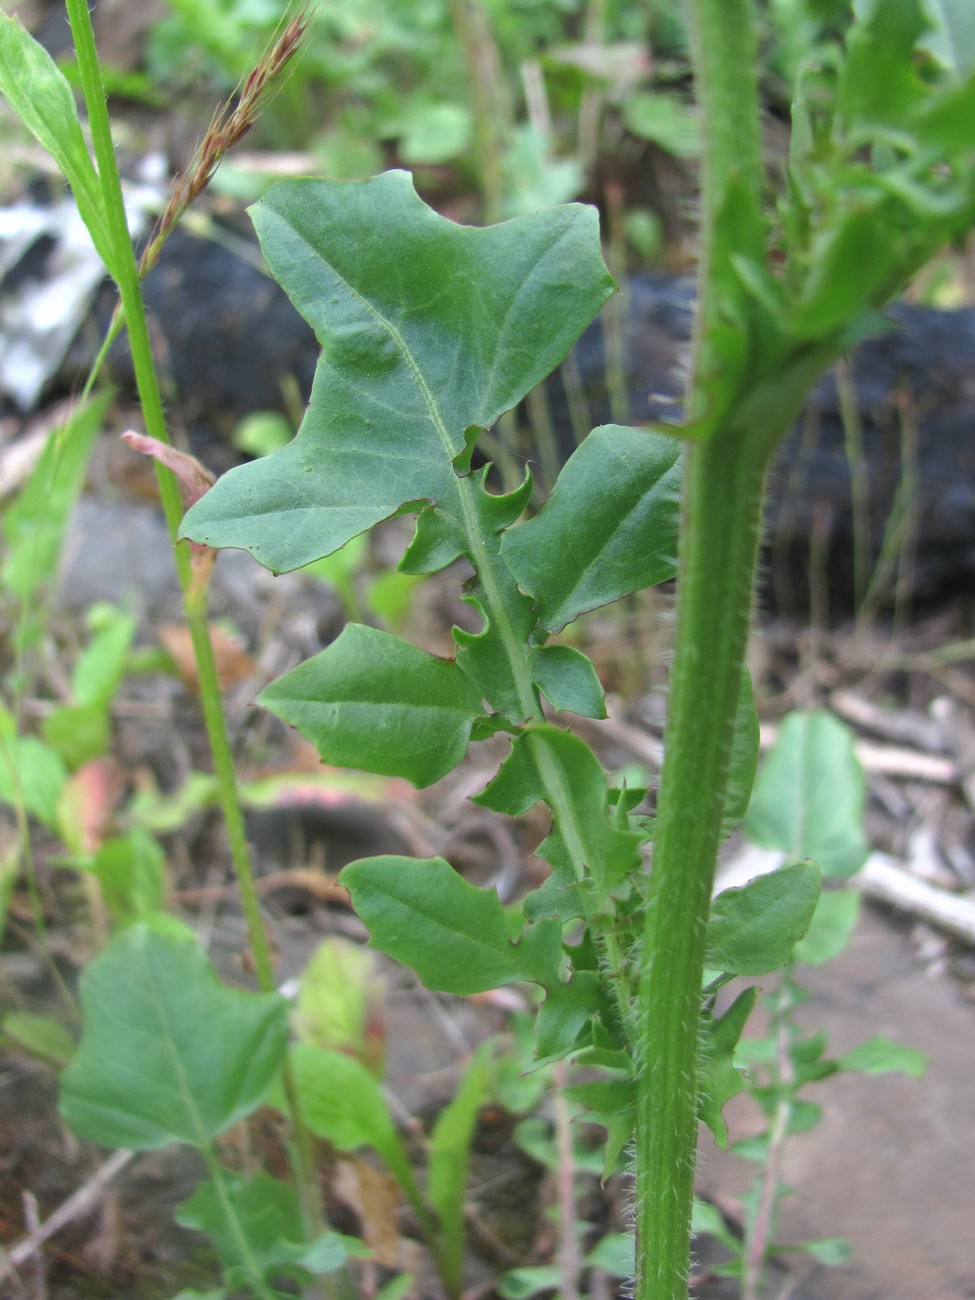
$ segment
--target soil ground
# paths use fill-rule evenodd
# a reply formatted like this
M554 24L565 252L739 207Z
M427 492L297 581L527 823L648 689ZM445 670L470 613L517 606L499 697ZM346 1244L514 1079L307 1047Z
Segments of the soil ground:
M783 1175L795 1193L782 1202L780 1239L793 1242L845 1235L853 1247L852 1261L832 1271L786 1263L767 1293L802 1300L915 1300L975 1296L975 1247L970 1229L975 1202L975 1004L971 955L894 915L868 905L849 949L828 966L808 972L804 1022L827 1030L833 1055L879 1033L929 1054L927 1077L841 1075L817 1085L809 1096L824 1108L821 1124L788 1144ZM84 1296L170 1296L191 1277L214 1281L206 1252L170 1222L171 1207L192 1187L195 1167L181 1156L159 1155L136 1159L114 1186L47 1248L44 1277L21 1273L22 1289L0 1293L37 1300L80 1300ZM348 858L414 837L448 836L475 879L498 849L498 827L470 808L465 796L486 773L466 771L455 786L440 786L421 802L369 810L316 819L278 808L251 823L264 876L326 861L329 875ZM54 1077L44 1067L7 1052L0 1077L2 1233L8 1247L25 1234L23 1194L36 1195L42 1220L91 1175L105 1155L81 1151L56 1120ZM864 659L876 668L877 644L885 641L897 664L915 663L917 673L894 672L871 689L897 691L906 716L917 718L939 683L922 682L928 643L964 633L969 615L958 610L949 626L920 624L894 644L882 630L866 647L851 633L815 634L816 654L809 654L809 631L769 623L755 661L773 715L806 695L869 685ZM84 504L72 543L62 616L108 593L141 609L149 636L174 594L160 522L152 504L115 494L111 529L105 529L105 482ZM433 996L403 976L391 976L387 1022L391 1089L410 1116L429 1114L449 1098L459 1065L480 1038L505 1026L505 1010ZM469 1268L474 1294L488 1297L491 1274L552 1247L543 1212L553 1193L540 1172L504 1134L485 1138L471 1179L476 1218ZM300 651L336 613L326 590L297 576L272 581L242 556L224 556L214 607L236 613L249 652L264 666ZM119 753L162 776L204 761L194 699L186 688L165 678L154 694L121 692L117 713ZM239 978L243 933L222 874L205 876L192 863L221 857L210 827L197 825L177 855L177 905L208 927L214 959L230 978ZM355 919L288 876L265 897L284 978L299 971L324 932L358 935ZM891 795L879 776L870 816L873 838L886 849L903 847L909 825L928 825L935 840L970 845L972 820L958 788L935 795L920 781L899 782L905 825L890 816ZM705 1139L699 1188L735 1224L753 1167L710 1148ZM38 1010L44 1005L43 973L30 954L9 944L0 962L8 997L13 987ZM582 1181L579 1211L603 1228L619 1226L626 1195L610 1188L610 1200ZM54 916L50 940L69 979L88 942L64 914ZM255 725L253 678L233 688L240 746ZM631 729L649 736L660 698L655 692L627 709ZM745 1098L728 1108L733 1140L753 1132L757 1114ZM737 1291L701 1266L697 1292L705 1300L728 1300ZM425 604L427 629L455 612L434 592ZM142 539L135 565L133 548L117 546L119 532ZM497 1244L520 1237L519 1251L489 1257ZM968 705L956 698L962 731L968 734ZM532 869L515 843L516 870ZM659 628L643 636L660 650Z

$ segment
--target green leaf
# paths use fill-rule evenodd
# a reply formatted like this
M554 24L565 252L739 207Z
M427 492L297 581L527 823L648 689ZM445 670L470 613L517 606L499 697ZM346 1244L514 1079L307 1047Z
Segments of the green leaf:
M45 584L51 582L58 569L59 557L69 516L84 483L90 453L99 432L112 394L107 393L79 410L63 427L51 434L26 486L16 501L5 509L0 517L6 550L0 581L26 606ZM4 30L2 24L13 21L0 15L0 33Z
M484 710L479 693L455 662L436 657L392 635L360 624L349 624L330 647L273 682L258 696L258 702L298 729L331 765L356 767L373 773L405 777L419 787L428 786L453 769L465 754L472 725Z
M604 1154L602 1177L606 1180L613 1171L617 1161L626 1144L632 1140L635 1124L636 1084L633 1078L612 1077L585 1084L572 1084L564 1089L564 1095L585 1107L590 1113L585 1117L606 1127L607 1139Z
M305 1119L312 1131L327 1140L340 1151L351 1151L368 1146L379 1154L404 1189L413 1191L413 1180L408 1158L398 1135L383 1090L373 1074L359 1061L345 1053L318 1047L310 1043L297 1043L290 1049L295 1077Z
M892 276L892 250L877 241L877 228L896 229L898 215L895 206L885 202L885 196L877 186L871 185L857 195L855 201L829 225L823 225L814 238L810 252L810 269L789 320L790 327L802 337L822 338L853 320L859 312L878 301L882 304L889 295L885 290Z
M45 741L58 755L71 771L75 771L88 761L106 754L111 746L111 721L106 703L100 702L93 704L63 705L54 709L42 719L42 731Z
M700 130L696 114L674 95L655 92L637 92L627 96L623 102L623 121L628 130L642 139L650 140L678 158L697 158L700 153Z
M731 974L756 975L767 973L787 963L798 939L807 932L820 894L820 872L813 862L800 862L755 878L743 887L724 891L713 900L708 925L706 966Z
M535 854L551 864L553 872L548 883L525 900L526 916L558 915L564 920L587 913L581 891L582 871L585 866L605 892L624 879L639 863L638 846L645 837L642 832L615 825L609 805L606 781L601 765L587 745L569 733L543 723L516 737L509 756L494 779L473 802L518 817L540 802L546 803L553 813L552 830Z
M493 1049L491 1042L479 1048L466 1068L455 1095L439 1116L430 1137L427 1189L430 1203L438 1217L441 1234L442 1257L449 1277L460 1292L465 1220L466 1184L471 1145L479 1109L486 1096L489 1078L488 1061Z
M334 1232L325 1232L313 1243L305 1243L300 1203L294 1186L260 1170L246 1178L228 1169L219 1169L220 1188L212 1180L203 1182L177 1210L175 1217L181 1225L207 1234L226 1274L252 1283L278 1271L302 1278L307 1273L324 1274L341 1269L349 1257L345 1238Z
M20 737L12 733L13 721L0 704L0 802L15 808L20 807L54 831L58 826L58 803L68 777L67 769L57 752L37 738L30 736Z
M105 1145L149 1151L180 1140L201 1148L258 1105L283 1061L287 1036L286 1003L276 995L251 993L222 983L196 939L159 931L139 922L123 931L81 975L81 994L84 1030L78 1053L62 1077L61 1112L77 1136Z
M98 176L85 142L73 95L67 81L45 49L29 35L16 18L0 13L0 89L19 117L46 151L52 156L71 186L80 212L100 256L110 271L115 264L114 251L104 212Z
M808 930L795 947L795 956L798 961L811 965L821 965L831 960L846 948L852 936L860 909L860 896L856 888L840 888L821 892L820 896Z
M552 984L537 1015L536 1026L535 1064L540 1065L563 1058L577 1046L581 1030L600 1012L606 1010L607 1000L598 975L591 971L575 971L568 984Z
M750 674L747 667L743 667L732 740L728 774L726 779L725 802L721 831L723 837L730 835L746 814L752 794L760 749L760 725L754 701Z
M399 155L403 161L411 165L433 165L445 163L470 150L472 129L471 116L468 109L453 102L419 103L397 121L400 135Z
M928 18L932 21L934 30L928 33L923 42L946 67L962 78L968 77L975 69L975 10L969 0L924 0L924 9Z
M380 1288L376 1295L376 1300L407 1300L415 1285L416 1279L413 1274L408 1273L397 1276Z
M292 1021L298 1038L323 1048L340 1051L358 1060L379 1078L383 1075L385 1061L385 1034L383 1024L383 1007L386 996L385 981L379 976L375 957L362 944L330 935L319 944L301 975Z
M128 806L128 814L140 825L158 834L168 834L183 828L192 817L203 811L217 806L219 802L219 785L213 773L190 772L178 789L171 794L163 794L156 789L148 788L136 792Z
M883 1036L875 1036L839 1057L837 1063L840 1068L874 1075L886 1073L899 1073L922 1078L927 1068L928 1059L925 1053L893 1041Z
M710 1129L718 1146L724 1149L728 1144L728 1130L721 1112L727 1101L745 1089L747 1081L744 1072L734 1064L735 1050L758 995L758 990L753 987L744 990L721 1017L704 1016L701 1027L701 1054L699 1068L699 1117Z
M828 712L792 713L783 721L776 741L761 770L744 825L746 835L759 846L783 851L791 860L809 858L817 862L825 879L849 877L863 865L869 850L862 826L865 780L848 729Z
M628 1232L607 1235L601 1238L586 1256L586 1263L618 1278L628 1278L633 1276L635 1264L635 1239L633 1233Z
M408 506L431 502L455 520L464 521L459 482L452 463L467 448L466 430L490 427L556 366L613 289L601 256L595 211L574 205L482 229L455 225L421 203L406 172L392 172L363 182L295 181L277 184L251 211L269 267L318 335L323 347L310 404L298 436L289 446L225 476L184 518L183 534L212 545L241 547L274 571L293 569L332 552L352 537Z
M79 658L72 674L72 689L75 700L84 706L103 703L111 699L124 675L128 657L138 626L137 617L108 605L94 606L88 611L87 619L93 634L89 643Z
M539 688L556 710L573 712L582 716L601 719L607 717L602 687L591 661L584 654L570 646L553 645L535 648L532 657L532 675L534 684Z
M692 1230L695 1236L707 1234L724 1244L734 1257L739 1255L741 1250L741 1240L730 1230L724 1217L716 1206L695 1196L692 1213Z
M389 855L359 860L342 869L339 880L350 891L354 907L369 930L371 945L412 967L428 987L461 995L486 991L514 981L526 981L549 985L558 981L562 958L561 927L554 918L524 927L516 943L510 937L509 921L496 892L469 884L442 858L419 860Z
M630 593L669 579L675 572L681 448L677 439L647 430L608 425L593 430L565 465L547 502L536 517L506 532L502 540L502 556L522 588L534 599L540 624L554 633L582 614Z
M519 656L512 656L512 645L526 646L535 634L536 623L530 600L521 592L501 557L499 532L521 513L530 491L530 481L506 496L495 496L485 491L484 475L468 494L470 535L479 538L476 546L464 550L476 559L477 575L466 584L464 599L481 617L480 631L470 632L456 626L452 633L458 646L457 663L477 686L493 711L516 723L527 720L531 706L525 692L523 677L517 670L524 661L524 649Z
M136 826L127 835L110 839L102 844L88 868L98 879L106 907L116 922L150 918L164 909L166 898L166 856L156 840L142 828Z
M0 1034L7 1044L11 1044L33 1056L51 1063L60 1068L67 1064L73 1056L76 1045L74 1037L62 1023L49 1016L29 1013L9 1011L0 1020Z
M564 1279L559 1267L540 1265L513 1269L503 1274L498 1283L498 1294L506 1300L526 1300L543 1292L557 1291Z
M838 110L845 122L846 130L855 136L858 131L905 127L925 92L913 55L914 47L927 25L919 0L861 0L855 7L855 21L847 36L847 47L837 92Z
M809 1255L824 1267L837 1267L849 1261L853 1253L849 1242L845 1238L834 1237L799 1243L794 1246L784 1246L777 1244L775 1252L788 1251L797 1251Z

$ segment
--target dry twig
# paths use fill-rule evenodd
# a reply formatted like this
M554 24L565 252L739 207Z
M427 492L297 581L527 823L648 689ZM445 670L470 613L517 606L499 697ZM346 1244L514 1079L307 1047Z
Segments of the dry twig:
M0 1277L15 1278L17 1270L31 1258L47 1240L69 1223L92 1212L110 1181L133 1159L135 1152L123 1149L115 1152L92 1176L89 1180L52 1213L46 1221L36 1226L18 1243L7 1252L0 1252Z
M888 855L877 852L872 854L853 881L868 897L910 914L970 944L975 946L975 899L943 890L921 880L907 871Z

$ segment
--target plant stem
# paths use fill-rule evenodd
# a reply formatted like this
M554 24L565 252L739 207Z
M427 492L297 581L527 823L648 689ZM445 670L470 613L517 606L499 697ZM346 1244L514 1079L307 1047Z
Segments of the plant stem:
M510 113L497 48L487 15L480 0L451 0L451 14L454 28L463 49L469 75L474 136L474 151L483 206L484 225L494 224L502 219L504 202L504 155L511 133Z
M113 264L109 269L116 281L125 315L138 391L148 434L164 442L169 440L140 289L138 273L129 233L102 77L88 7L84 0L66 0L99 177L103 209L112 242ZM175 543L182 512L176 479L168 470L157 468L160 494L170 534ZM186 546L177 546L174 551L181 585L185 591L189 579L189 558Z
M202 1148L211 1182L227 1227L244 1268L248 1274L247 1283L258 1300L274 1300L275 1293L269 1284L265 1282L262 1271L252 1252L246 1228L242 1223L229 1191L224 1170L210 1145Z
M560 1280L559 1294L562 1300L578 1300L581 1265L575 1192L575 1165L573 1149L573 1134L568 1102L564 1094L568 1081L568 1068L564 1059L554 1065L555 1093L553 1104L558 1159L556 1169L558 1212L557 1224L559 1240L557 1255Z
M271 950L260 911L206 611L206 590L193 588L188 544L176 541L183 511L174 474L156 461L155 469L183 596L184 609L196 661L203 712L232 857L260 987L267 993L275 988ZM110 270L117 284L131 349L134 372L147 433L165 444L170 442L142 297L139 272L129 231L101 73L87 0L66 0L98 170L103 206L112 242L113 264ZM321 1222L321 1206L314 1174L311 1139L301 1115L297 1092L289 1064L284 1078L295 1148L293 1155L295 1173L309 1234L316 1232Z
M723 811L723 793L749 623L751 582L759 534L763 469L732 436L687 449L685 457L685 514L680 565L677 647L670 691L669 715L639 996L641 1064L637 1105L637 1300L680 1300L685 1297L697 1124L697 1051L706 926Z
M686 448L678 578L678 614L667 731L638 997L639 1041L636 1147L637 1300L683 1300L686 1296L697 1128L699 1016L707 921L720 834L729 754L748 633L752 583L760 529L763 481L773 430L754 431L731 418L729 426ZM707 384L718 352L711 334L719 322L718 282L727 283L728 234L719 224L734 186L741 241L734 251L764 262L764 229L761 213L761 157L750 0L691 0L697 92L702 114L702 219L697 331L688 409L693 417L708 409Z
M773 1246L775 1213L780 1184L779 1179L781 1162L792 1116L792 1102L796 1089L795 1072L792 1060L790 1015L795 1003L790 971L781 977L775 999L772 1028L776 1043L776 1060L774 1086L776 1102L767 1134L767 1150L754 1214L746 1231L743 1256L742 1300L759 1300L767 1251Z

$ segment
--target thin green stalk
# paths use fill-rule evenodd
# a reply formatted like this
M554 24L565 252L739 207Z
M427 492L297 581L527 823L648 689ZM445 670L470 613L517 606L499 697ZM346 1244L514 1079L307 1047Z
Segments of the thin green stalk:
M502 593L503 585L512 581L509 571L493 559L480 532L474 499L476 489L473 478L467 477L458 480L470 547L470 557L483 585L485 607L505 646L523 717L528 723L542 723L545 719L533 682L528 649L512 625ZM596 865L588 862L580 816L572 793L548 750L528 729L527 738L540 777L547 794L553 820L560 828L575 878L580 883L589 878L596 888L596 913L611 915L612 909L604 876L590 870ZM630 1022L628 1001L629 986L625 956L612 926L596 925L595 932L612 977L612 985L622 1026L627 1027Z
M849 361L844 359L836 365L836 377L840 414L844 438L844 454L850 479L853 559L854 607L858 613L865 607L868 589L871 545L870 486L863 444L863 430L856 390Z
M275 1300L275 1291L263 1278L262 1271L252 1253L247 1233L242 1224L226 1183L225 1172L211 1147L206 1146L202 1150L211 1182L227 1227L230 1232L239 1255L249 1275L248 1284L253 1290L253 1294L261 1300Z
M454 27L465 55L470 82L474 138L474 149L483 204L484 224L490 225L502 220L504 203L504 155L510 135L510 112L499 64L499 55L487 15L478 0L451 0L451 11Z
M639 988L639 1067L636 1133L637 1300L682 1300L686 1297L697 1126L699 1017L707 919L719 841L729 754L749 624L752 583L760 530L763 483L772 430L752 431L732 420L729 427L686 449L678 581L678 613L667 732ZM702 118L702 219L698 319L689 410L698 416L707 410L706 377L715 361L712 331L718 323L715 287L729 253L720 217L734 188L742 245L734 251L762 259L761 160L752 15L749 0L691 0L695 71Z
M148 435L164 443L170 442L141 290L139 271L127 224L103 81L86 0L66 0L101 187L103 204L113 248L112 276L116 279L129 338L136 383ZM183 511L174 474L156 462L156 473L184 600L184 608L196 660L203 711L232 856L260 986L265 992L274 990L273 962L254 880L205 605L205 591L194 590L188 545L176 541ZM295 1083L287 1066L285 1083L295 1144L295 1172L309 1231L315 1231L321 1222L320 1199L315 1181L310 1135L302 1120Z
M791 1051L791 1015L796 1000L791 966L781 977L775 994L770 1034L774 1035L776 1047L774 1070L770 1091L775 1095L775 1104L767 1133L765 1161L760 1177L757 1199L751 1219L746 1229L743 1256L742 1300L760 1300L766 1256L774 1241L776 1209L780 1186L780 1174L784 1147L789 1133L796 1083Z
M578 114L578 152L583 169L588 174L598 156L600 122L605 94L604 86L596 77L586 82L581 99ZM605 40L607 0L589 0L586 9L583 40L587 47L601 48Z
M139 285L139 276L129 233L102 77L88 7L84 0L67 0L67 7L101 188L102 208L108 225L113 254L113 265L109 268L116 281L126 318L136 382L148 434L163 442L169 442L163 407ZM160 493L169 531L174 543L177 536L182 510L176 480L168 470L157 468ZM175 554L181 585L185 591L189 581L189 560L187 547L176 546Z

